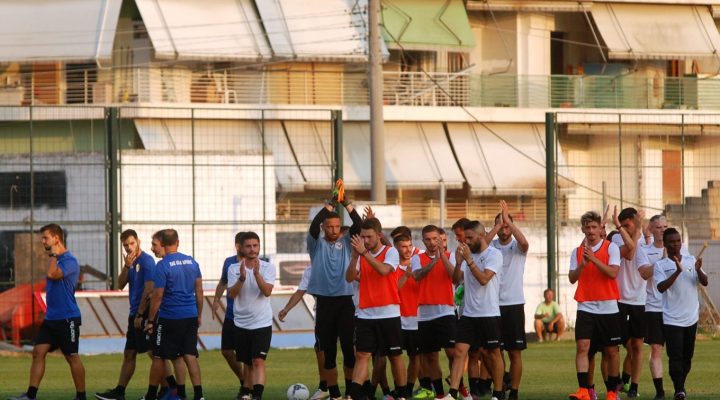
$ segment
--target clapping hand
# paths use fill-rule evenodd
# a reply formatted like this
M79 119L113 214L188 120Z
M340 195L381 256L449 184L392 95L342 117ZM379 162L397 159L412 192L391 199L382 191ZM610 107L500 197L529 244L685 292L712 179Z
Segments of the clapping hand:
M683 271L683 267L681 262L679 258L676 256L674 256L673 259L675 261L676 267L676 271L681 272ZM700 259L699 259L697 260L702 260ZM697 266L697 263L696 264Z
M353 235L351 239L351 244L354 251L358 254L363 254L367 251L365 248L364 242L363 241L359 235Z

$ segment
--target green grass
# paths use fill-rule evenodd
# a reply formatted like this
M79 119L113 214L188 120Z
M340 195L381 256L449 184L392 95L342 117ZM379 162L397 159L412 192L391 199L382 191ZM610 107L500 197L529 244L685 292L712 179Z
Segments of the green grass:
M574 364L574 341L565 341L553 343L532 343L524 353L524 373L520 392L521 398L531 400L549 400L566 399L567 393L573 392L576 387ZM264 397L271 400L284 399L288 385L298 382L304 383L313 391L317 384L317 373L314 355L311 349L284 350L272 349L269 354L267 386ZM697 341L692 370L688 378L687 387L691 399L718 399L720 391L714 384L720 358L720 341L716 340ZM237 391L237 384L218 351L202 352L200 360L206 399L232 399ZM89 395L115 386L122 356L116 355L83 356L83 361L87 371L87 391ZM74 395L74 390L68 369L63 358L57 355L48 357L46 374L41 385L39 399L71 399ZM26 389L31 356L25 354L17 356L0 356L0 399L22 392ZM149 361L140 357L135 375L128 388L127 399L136 399L144 393L147 383ZM655 395L646 362L644 364L640 388L641 398L650 399ZM672 393L672 386L665 366L665 390ZM193 395L190 387L188 394Z

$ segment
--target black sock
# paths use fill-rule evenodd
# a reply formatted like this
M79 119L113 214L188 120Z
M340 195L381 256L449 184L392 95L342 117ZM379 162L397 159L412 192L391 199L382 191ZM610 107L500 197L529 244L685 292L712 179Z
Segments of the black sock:
M423 388L428 390L432 390L432 383L431 378L427 377L423 377L419 379L420 385Z
M445 394L444 389L444 387L442 379L439 379L431 381L435 390L436 397L442 397L443 394Z
M31 399L35 399L37 395L38 389L38 387L30 386L29 386L26 392L26 395Z
M361 386L362 390L362 393L364 393L364 395L368 397L373 398L376 390L376 385L373 385L370 380L365 380Z
M364 385L358 384L360 383L351 382L349 386L349 396L354 400L360 400L364 398L366 394L365 395Z
M79 400L86 400L86 392L82 391L84 392L76 392L76 399Z
M653 378L653 383L655 387L656 391L656 395L660 396L664 396L663 379L664 378Z
M113 390L119 394L124 395L125 393L125 387L121 385L117 385L115 389Z
M247 395L251 395L252 391L251 392L251 388L243 386L241 389L241 397Z
M194 400L198 400L204 397L203 394L203 392L202 385L195 385L193 386L194 394Z
M622 381L623 385L629 383L631 376L625 372L622 372Z
M264 385L256 384L254 385L253 386L253 399L262 400L262 397L264 389Z
M493 384L492 379L487 379L480 381L482 382L482 386L485 390L489 392L491 390L492 382Z
M390 394L390 388L388 387L382 387L382 385L381 384L381 388L383 395L384 396L385 396L389 394Z
M502 391L493 390L492 398L493 396L499 400L503 400L505 397L505 392L501 390Z
M468 379L469 383L469 387L471 394L473 394L477 395L479 390L480 380L479 378L470 378Z
M179 383L177 386L177 396L181 398L186 398L186 388L184 384L180 385Z
M518 398L519 393L518 389L511 389L509 395L509 400L517 400Z
M458 397L458 389L456 389L450 388L449 391L450 396L457 400Z
M609 376L606 384L606 388L608 392L614 391L618 391L618 386L622 384L622 381L620 377L616 376Z
M330 395L330 397L334 398L341 397L341 393L338 385L337 384L328 387Z
M588 382L588 376L589 376L588 372L578 372L577 374L577 378L578 384L580 388L587 388L589 387Z
M349 395L349 388L352 383L352 379L347 379L346 377L345 382L345 394L346 396Z
M630 385L630 389L628 390L633 391L637 392L638 388L638 383L631 383Z
M327 382L326 380L322 380L319 382L319 386L318 386L321 391L328 391L328 387Z
M156 385L149 385L145 396L145 400L155 400L157 397L158 386Z
M177 387L177 383L173 375L170 375L165 378L170 388L175 388Z

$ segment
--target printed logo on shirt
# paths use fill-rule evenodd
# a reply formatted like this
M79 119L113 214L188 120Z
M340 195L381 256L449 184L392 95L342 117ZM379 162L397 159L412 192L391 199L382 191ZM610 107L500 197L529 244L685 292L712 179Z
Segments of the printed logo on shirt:
M182 260L180 260L172 261L168 262L168 265L172 267L173 266L188 265L192 265L192 260L186 259Z
M342 250L343 248L343 243L338 241L338 242L335 243L334 248L338 250Z
M140 264L138 263L139 264L135 264L135 271L138 272L139 272L140 268Z

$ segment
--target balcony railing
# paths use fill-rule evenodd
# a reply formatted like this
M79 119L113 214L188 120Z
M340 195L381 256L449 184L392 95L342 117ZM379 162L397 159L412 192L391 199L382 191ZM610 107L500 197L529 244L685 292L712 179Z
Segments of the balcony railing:
M143 68L116 70L108 73L89 70L76 70L63 76L50 72L34 72L0 86L0 105L148 103L164 104L169 103L282 104L307 105L368 105L367 75L363 72L274 70L270 71L221 70L199 71L177 68ZM700 109L720 111L720 78L665 77L557 75L547 76L481 75L465 73L388 72L384 73L383 99L386 105L540 108Z

